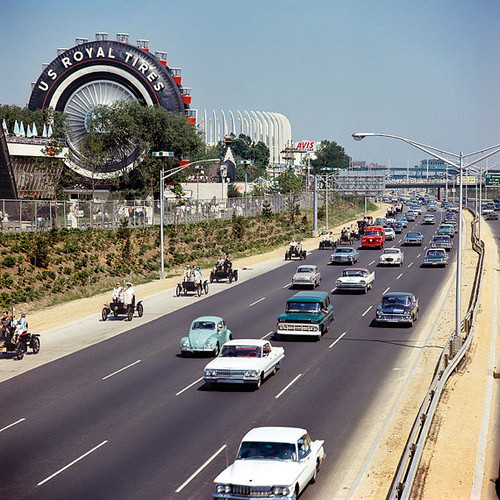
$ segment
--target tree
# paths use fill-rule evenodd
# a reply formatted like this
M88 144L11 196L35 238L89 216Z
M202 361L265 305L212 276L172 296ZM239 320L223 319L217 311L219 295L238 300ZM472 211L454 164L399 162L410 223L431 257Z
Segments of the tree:
M279 176L277 180L279 193L283 195L289 214L290 220L290 224L294 225L296 216L299 214L299 204L298 202L299 196L304 186L303 180L298 178L294 173L289 170L287 170Z
M320 174L322 168L327 168L346 169L349 167L350 157L345 152L344 148L339 145L334 141L323 140L317 149L315 159L311 160L312 174Z

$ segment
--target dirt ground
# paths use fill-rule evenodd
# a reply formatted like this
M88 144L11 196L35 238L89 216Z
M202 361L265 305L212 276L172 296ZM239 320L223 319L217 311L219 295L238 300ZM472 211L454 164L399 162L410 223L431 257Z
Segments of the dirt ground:
M442 398L422 460L417 485L411 497L417 499L470 499L485 393L486 381L488 377L488 365L493 305L493 275L500 270L495 268L495 243L489 233L487 225L483 224L483 239L487 244L487 255L479 311L475 328L474 340L467 358L449 382ZM415 416L429 387L440 350L433 347L442 346L454 328L455 286L452 278L443 288L434 310L428 319L429 328L435 327L434 337L423 353L404 399L400 403L394 419L384 436L380 448L376 453L368 472L357 491L356 498L377 499L385 498ZM30 313L29 317L30 329L34 331L45 331L100 310L110 295L106 293ZM470 247L470 215L466 212L466 245L463 252L462 305L465 313L477 263L477 255ZM488 440L488 449L482 495L478 498L495 498L492 485L498 474L498 458L495 466L494 458L499 444L493 440L497 437L493 431ZM136 286L136 294L144 298L175 287L180 278L172 278ZM267 253L236 260L234 264L235 268L242 269L283 255L285 247ZM319 238L310 238L302 243L307 250L317 248ZM378 211L371 214L374 218L385 213L386 209L383 205ZM331 229L338 235L344 225ZM209 273L209 269L203 269L204 277ZM495 387L498 393L498 380ZM433 325L438 317L439 323Z

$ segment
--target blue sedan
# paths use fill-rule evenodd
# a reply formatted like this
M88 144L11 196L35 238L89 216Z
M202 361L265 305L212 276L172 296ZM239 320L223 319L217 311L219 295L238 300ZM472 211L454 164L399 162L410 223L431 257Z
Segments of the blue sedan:
M233 338L232 333L228 328L223 318L216 316L203 316L195 319L191 324L189 331L188 336L182 338L180 342L180 349L183 356L189 353L209 353L216 357L219 353L222 345Z
M421 232L412 231L408 231L410 232L407 232L404 238L403 243L405 245L422 245L423 240L423 236Z

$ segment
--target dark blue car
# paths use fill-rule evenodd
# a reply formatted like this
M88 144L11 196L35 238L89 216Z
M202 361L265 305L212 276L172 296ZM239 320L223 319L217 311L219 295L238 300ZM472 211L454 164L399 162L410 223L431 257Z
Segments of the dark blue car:
M381 304L377 307L375 321L377 323L403 323L408 325L411 327L418 318L418 300L412 293L406 292L390 292L383 295Z

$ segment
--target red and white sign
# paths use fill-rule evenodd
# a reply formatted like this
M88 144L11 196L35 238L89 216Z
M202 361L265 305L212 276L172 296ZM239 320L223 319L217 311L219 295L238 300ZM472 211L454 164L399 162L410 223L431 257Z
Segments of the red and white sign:
M311 152L315 150L315 143L314 141L310 141L302 140L297 143L295 147L297 149L306 151Z

